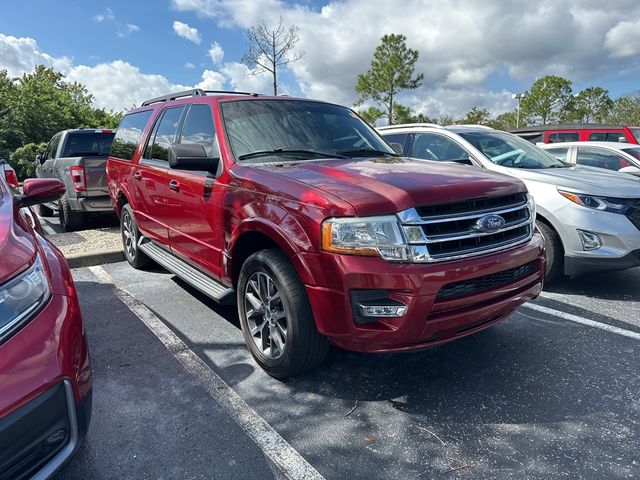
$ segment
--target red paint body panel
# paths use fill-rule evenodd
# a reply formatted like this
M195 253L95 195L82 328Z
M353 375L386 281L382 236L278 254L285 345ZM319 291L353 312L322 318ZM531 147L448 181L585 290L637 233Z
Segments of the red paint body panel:
M71 382L76 403L82 402L91 391L91 375L89 357L83 323L74 283L66 261L60 251L34 230L27 219L19 212L10 194L0 181L0 281L0 285L30 266L38 255L42 261L52 296L37 313L0 345L0 418L5 417L54 385L65 379Z
M633 134L629 127L624 127L620 128L592 128L570 129L550 129L545 132L543 140L544 143L551 143L550 140L551 135L558 133L578 133L578 141L591 141L590 134L597 133L615 133L625 137L626 143L635 144L640 143Z
M239 267L236 247L249 235L266 237L288 255L307 291L318 329L336 345L358 351L390 351L421 348L451 340L486 327L504 318L522 303L538 295L542 287L544 266L542 239L538 233L526 243L497 253L453 261L427 264L405 264L386 262L380 258L329 254L321 251L321 223L331 217L393 214L412 207L526 192L524 185L510 177L462 165L394 158L348 160L336 159L276 164L239 164L235 162L227 140L219 104L228 101L253 101L251 96L210 96L189 98L155 103L140 110L154 109L131 162L109 157L107 169L110 195L115 206L123 195L131 204L142 234L158 241L194 266L231 287ZM203 173L178 171L165 166L166 179L159 173L154 184L145 183L147 164L139 160L155 122L165 108L188 103L209 103L212 108L223 172L217 178ZM404 318L382 320L370 325L357 325L354 321L349 297L351 289L387 289L393 298L405 302L409 308ZM436 302L437 292L445 285L518 267L532 261L535 269L525 278L501 288L448 302ZM168 239L163 239L156 230L157 225L168 230ZM132 177L135 171L143 173L138 181ZM179 184L170 190L169 182L173 180ZM282 97L259 97L277 100Z

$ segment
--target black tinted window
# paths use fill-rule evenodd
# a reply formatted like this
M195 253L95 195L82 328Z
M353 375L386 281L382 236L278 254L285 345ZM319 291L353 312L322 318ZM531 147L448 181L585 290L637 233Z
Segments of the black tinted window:
M390 144L392 143L396 143L401 145L403 149L403 154L407 155L409 154L408 150L409 142L409 134L383 134L383 138Z
M187 144L199 144L204 146L207 156L211 157L214 149L215 135L215 131L211 109L209 105L200 104L196 104L191 106L187 114L182 131L180 143Z
M92 132L75 132L68 135L63 149L62 157L97 156L108 155L115 135L113 132L90 131Z
M558 133L554 133L550 135L549 139L549 143L568 142L579 141L579 132L560 132Z
M180 107L170 108L164 111L159 121L154 128L154 133L150 151L145 152L145 158L164 161L168 161L168 151L171 144L175 143L177 131L184 108L183 106Z
M152 112L153 111L149 110L125 115L116 133L112 143L110 156L126 160L132 160L141 138L142 134Z
M442 135L427 133L416 134L412 154L413 157L430 160L441 160L445 161L464 160L469 160L469 154L459 145L454 141Z
M577 152L576 161L577 164L618 171L622 166L628 166L630 163L620 157L618 153L604 149L588 147L579 147ZM621 164L621 159L625 163Z
M589 140L593 141L621 142L623 143L627 142L626 138L623 132L595 132L590 134Z
M63 133L59 133L55 135L54 136L47 147L44 158L45 160L47 159L54 158L61 138Z

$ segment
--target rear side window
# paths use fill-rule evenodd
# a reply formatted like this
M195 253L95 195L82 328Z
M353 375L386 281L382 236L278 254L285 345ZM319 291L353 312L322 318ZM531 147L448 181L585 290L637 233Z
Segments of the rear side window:
M640 143L640 128L630 128L630 130L637 142Z
M557 132L550 134L548 142L550 143L571 142L579 140L579 132Z
M564 162L566 161L567 154L568 150L568 148L554 148L550 149L545 149L546 152L549 153L558 159Z
M442 135L427 133L416 134L412 151L412 157L430 160L450 161L461 160L469 160L469 154L460 146L452 140Z
M145 127L151 115L152 110L140 112L125 115L114 137L111 149L110 156L129 161L132 160L143 133Z
M382 136L389 144L394 143L400 144L403 149L403 154L408 155L409 153L408 149L409 145L409 134L406 133L402 134L386 134Z
M184 106L169 108L164 111L154 127L151 138L144 155L144 159L151 159L166 162L168 163L168 157L169 147L176 142L176 137L181 118L184 111Z
M594 132L590 134L589 139L591 141L596 141L617 142L626 143L627 140L623 132L619 131L620 132Z
M600 148L586 147L579 147L577 151L576 162L577 164L584 165L611 170L616 171L631 164L627 160L622 158L618 153Z
M98 156L109 155L115 133L109 131L103 132L99 130L98 131L82 132L77 132L69 133L66 139L63 152L62 157Z
M54 158L57 151L60 140L62 136L62 133L59 133L55 135L54 136L47 147L43 160L48 160L46 159Z
M182 131L180 143L187 144L198 144L203 145L208 157L213 156L215 137L215 131L211 109L209 105L199 104L193 104L190 108L187 114Z

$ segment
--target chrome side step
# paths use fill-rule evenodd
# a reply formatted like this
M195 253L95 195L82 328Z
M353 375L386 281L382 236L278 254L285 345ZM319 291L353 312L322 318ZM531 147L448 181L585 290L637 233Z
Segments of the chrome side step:
M161 247L146 238L141 236L138 245L139 250L163 267L178 276L187 283L221 304L224 305L233 305L235 302L234 290L213 279Z

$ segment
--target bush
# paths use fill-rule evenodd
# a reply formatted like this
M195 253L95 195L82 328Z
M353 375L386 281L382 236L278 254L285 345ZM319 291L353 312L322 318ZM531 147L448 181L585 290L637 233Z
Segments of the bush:
M15 169L19 180L21 181L27 178L35 176L35 170L36 166L35 159L36 155L43 154L47 146L47 143L30 143L16 149L10 156L9 163Z

